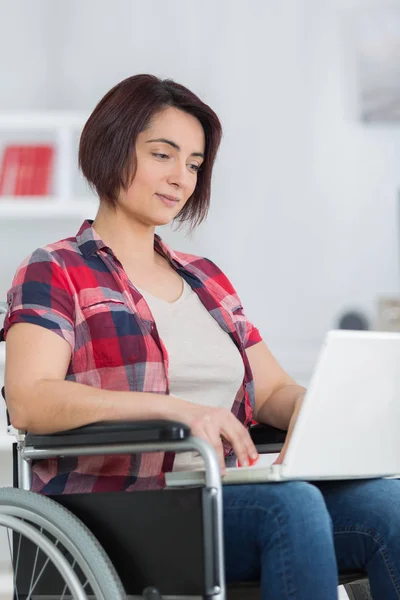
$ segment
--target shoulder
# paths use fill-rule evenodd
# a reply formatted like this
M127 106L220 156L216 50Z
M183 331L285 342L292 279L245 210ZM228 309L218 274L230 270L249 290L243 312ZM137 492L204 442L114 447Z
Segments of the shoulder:
M23 284L26 280L34 279L45 282L49 278L57 276L62 277L67 274L68 268L71 263L71 255L76 254L77 248L76 239L71 237L37 248L27 256L23 260L19 265L14 276L13 285Z
M80 254L77 242L76 237L69 237L46 245L36 250L32 255L39 256L47 256L49 260L63 267L68 267L72 260L73 255Z

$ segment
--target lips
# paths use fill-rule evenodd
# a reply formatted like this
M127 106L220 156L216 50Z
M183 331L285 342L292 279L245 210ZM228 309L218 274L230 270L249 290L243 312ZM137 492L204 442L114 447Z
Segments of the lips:
M166 205L170 207L172 207L176 206L179 201L180 200L171 196L167 196L160 194L156 194L159 199Z

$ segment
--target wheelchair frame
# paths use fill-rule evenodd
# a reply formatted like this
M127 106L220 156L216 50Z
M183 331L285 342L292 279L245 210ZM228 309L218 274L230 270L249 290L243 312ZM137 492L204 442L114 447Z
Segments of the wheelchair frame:
M16 437L17 443L18 487L25 490L30 490L31 484L31 461L64 456L86 456L120 454L128 454L161 451L181 452L195 450L202 456L205 464L205 483L202 489L202 514L204 549L204 589L206 597L214 600L226 600L226 592L224 562L223 531L222 512L222 488L218 458L214 448L204 440L189 435L189 430L181 424L168 422L167 426L171 431L178 432L180 439L175 441L156 442L96 444L65 446L56 446L52 448L35 448L35 439L46 438L54 442L54 436L37 436L18 431L9 424L8 433ZM81 434L87 436L91 426L76 431L77 435Z

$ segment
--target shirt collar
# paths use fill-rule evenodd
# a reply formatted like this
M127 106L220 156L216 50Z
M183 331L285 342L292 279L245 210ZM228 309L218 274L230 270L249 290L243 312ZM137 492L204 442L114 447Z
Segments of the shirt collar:
M81 252L85 258L89 258L98 251L102 249L108 248L97 233L92 226L93 220L85 220L82 224L76 236L77 243L79 248Z
M103 241L92 226L93 220L85 220L81 226L76 236L78 247L85 258L89 258L102 249L111 250ZM155 234L154 239L154 248L178 267L183 266L176 252L175 252L163 241L159 235Z

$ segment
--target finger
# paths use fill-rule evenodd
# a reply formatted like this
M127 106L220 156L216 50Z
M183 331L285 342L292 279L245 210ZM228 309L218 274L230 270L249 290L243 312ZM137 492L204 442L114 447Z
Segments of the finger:
M219 429L213 423L209 422L205 424L204 428L211 442L217 453L220 464L222 474L225 474L226 470L223 445L222 442Z
M245 431L245 443L246 443L250 459L250 463L253 463L258 459L259 455L258 451L253 441L247 428L243 427Z
M224 474L225 472L225 464L222 443L219 435L215 436L213 432L212 427L210 427L211 423L202 424L198 425L194 428L192 428L192 434L205 440L213 446L217 453L217 455L220 465L221 472Z
M227 441L231 444L235 453L239 463L243 466L248 466L250 463L250 456L248 448L246 441L246 431L244 427L238 428L235 423L229 422L230 427L225 426L222 431L222 434Z
M246 446L249 457L250 464L252 464L259 458L259 454L257 449L251 437L248 429L240 422L234 417L236 421L242 436L242 438Z
M240 445L244 446L243 452L247 453L247 459L242 465L253 464L259 457L258 452L247 428L231 413L232 419L232 425L234 429L235 433L235 439L236 445ZM234 446L235 454L236 452L235 448Z

